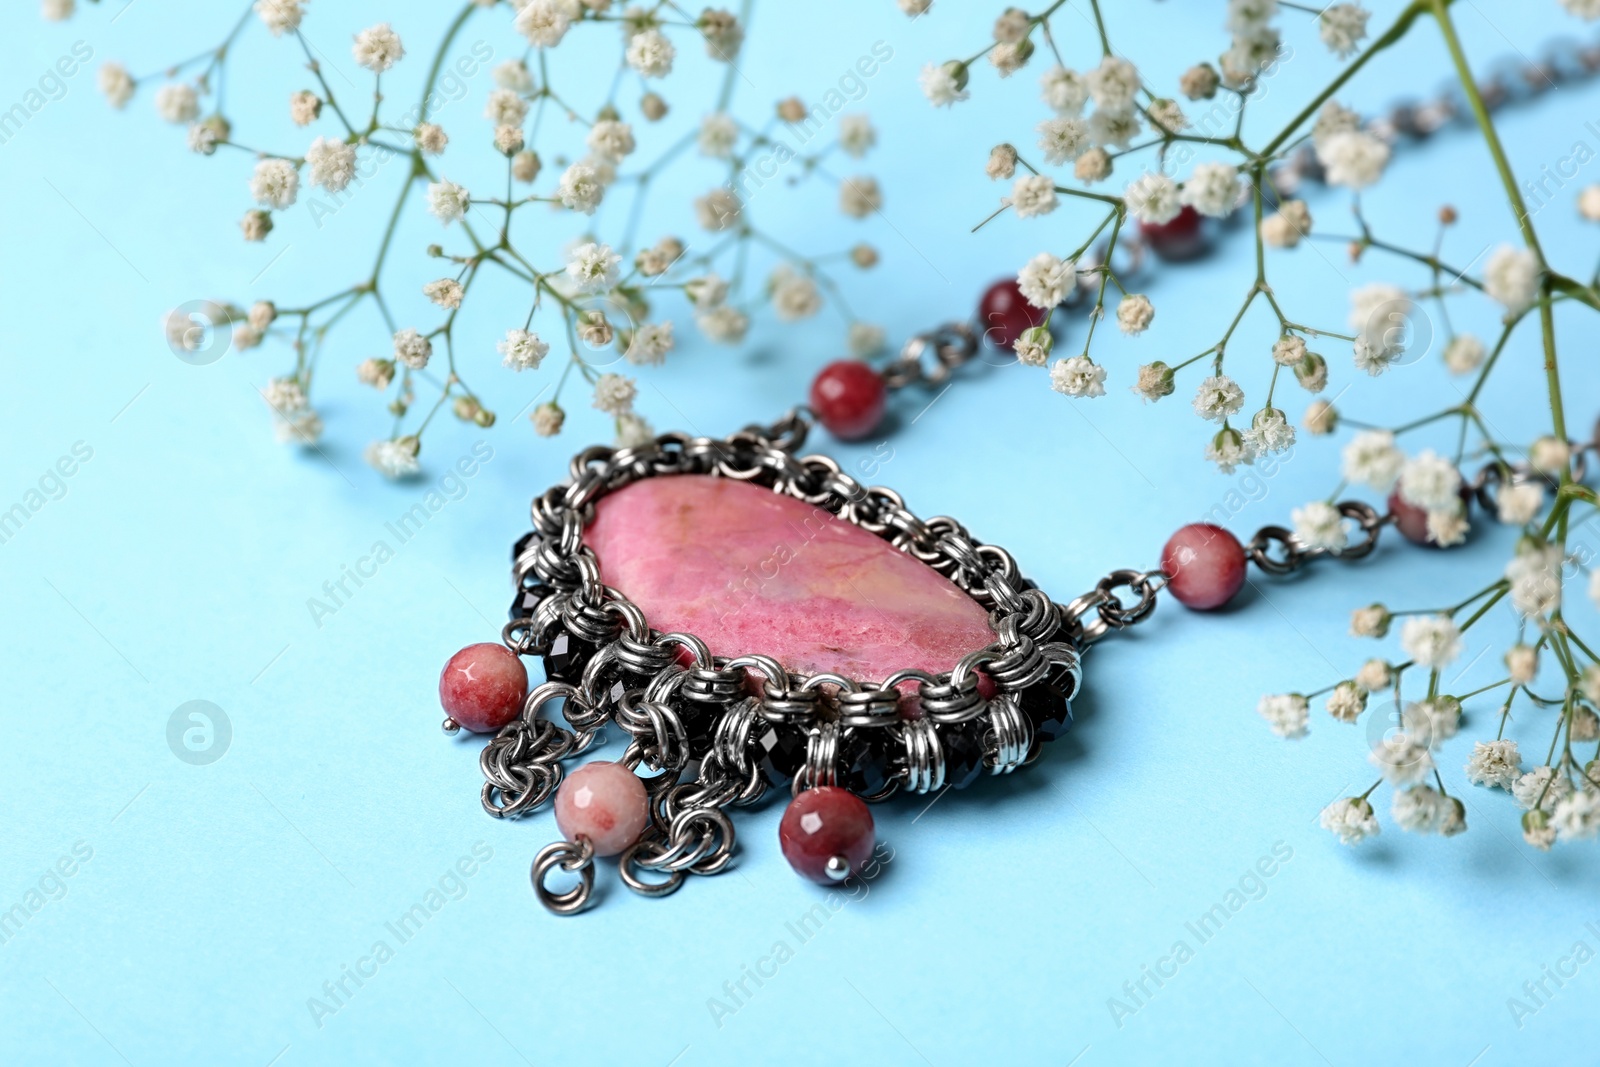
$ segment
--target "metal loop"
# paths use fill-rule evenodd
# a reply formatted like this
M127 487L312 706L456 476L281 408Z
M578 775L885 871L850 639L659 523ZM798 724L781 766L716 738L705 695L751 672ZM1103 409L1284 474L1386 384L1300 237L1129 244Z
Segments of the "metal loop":
M576 842L562 841L548 845L536 855L531 868L531 881L539 902L553 913L564 915L576 914L586 908L591 902L594 883L593 846L587 838L580 835ZM565 871L579 874L579 884L561 893L552 892L545 883L546 876L558 866Z

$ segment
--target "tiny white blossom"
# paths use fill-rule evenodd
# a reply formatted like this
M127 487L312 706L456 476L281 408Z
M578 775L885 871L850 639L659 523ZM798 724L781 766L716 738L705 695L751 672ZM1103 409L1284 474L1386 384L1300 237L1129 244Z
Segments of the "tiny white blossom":
M822 306L821 294L814 280L808 275L794 272L785 266L774 271L769 283L774 310L781 321L794 321L814 315Z
M1051 383L1054 390L1070 397L1094 398L1105 395L1104 383L1106 376L1105 368L1092 362L1085 356L1079 355L1057 361L1051 369Z
M1549 810L1561 799L1572 792L1571 782L1563 775L1557 775L1554 768L1543 764L1520 776L1510 787L1516 802L1523 808Z
M1600 221L1600 185L1590 185L1581 190L1577 199L1577 207L1580 217L1587 221Z
M1308 206L1301 200L1287 200L1280 203L1278 211L1264 220L1259 231L1263 241L1269 246L1288 249L1296 247L1302 239L1311 233L1313 222Z
M1237 169L1229 164L1214 162L1198 164L1184 185L1181 194L1182 203L1191 206L1202 215L1221 218L1231 214L1240 197L1243 188Z
M199 115L199 106L198 95L194 87L185 83L169 82L158 89L155 96L155 105L158 115L165 121L173 124L184 125L194 121Z
M1531 522L1543 507L1544 499L1544 487L1537 481L1527 481L1502 486L1496 495L1497 515L1500 522L1510 525L1521 526Z
M1528 455L1530 463L1535 470L1547 475L1557 476L1566 471L1571 461L1572 451L1570 443L1554 436L1545 435L1535 440L1529 448Z
M1300 363L1306 358L1307 350L1304 340L1298 336L1285 334L1273 345L1272 352L1273 360L1277 365L1292 367Z
M660 78L670 74L676 53L675 47L668 38L655 28L633 35L627 46L625 57L627 64L644 78Z
M1357 685L1369 692L1374 692L1385 689L1391 684L1393 677L1392 669L1386 661L1374 658L1366 661L1357 673L1354 679Z
M1400 645L1409 657L1419 666L1432 670L1441 669L1458 659L1462 649L1462 639L1460 629L1454 621L1443 615L1421 615L1407 618L1401 630Z
M1197 390L1193 403L1194 411L1204 419L1219 422L1238 412L1243 407L1244 391L1230 378L1224 375L1217 375L1203 379Z
M1370 186L1380 178L1390 155L1390 147L1372 134L1361 131L1345 131L1330 136L1316 147L1317 157L1325 169L1327 184L1359 190Z
M428 211L446 225L465 216L470 206L470 193L462 186L447 179L443 179L436 183L430 183L427 187Z
M1459 800L1441 794L1429 786L1419 785L1403 791L1397 791L1393 798L1391 812L1398 826L1410 832L1427 833L1438 833L1445 836L1452 836L1465 830L1464 808Z
M375 389L384 390L392 383L395 372L394 361L369 357L356 367L358 381Z
M718 186L703 196L696 199L694 205L697 219L702 227L713 232L725 230L731 227L742 213L742 204L736 193L726 187Z
M883 350L886 340L886 332L883 326L859 321L851 324L847 333L847 342L852 355L861 358L868 358L877 354Z
M1012 346L1020 363L1029 366L1041 367L1045 365L1053 349L1054 340L1048 328L1042 325L1027 328L1020 333Z
M281 159L266 159L257 162L249 187L252 198L262 206L281 210L292 206L296 201L299 184L298 172L291 162Z
M1385 430L1370 430L1357 433L1346 446L1342 454L1342 475L1349 481L1367 485L1379 491L1387 491L1399 476L1406 462L1404 455L1395 444L1394 434Z
M697 139L698 148L701 154L709 157L725 159L730 157L736 145L739 133L738 123L725 112L717 112L705 116L702 120Z
M638 448L654 442L654 431L649 422L634 412L629 411L619 414L616 419L616 431L614 443L617 448Z
M107 61L97 71L97 87L113 108L122 109L135 93L136 84L125 66L115 61Z
M1047 105L1060 114L1070 116L1080 115L1089 96L1087 83L1079 73L1061 66L1056 66L1046 71L1041 77L1040 82L1042 98Z
M1296 441L1296 429L1288 422L1284 412L1270 408L1259 411L1253 418L1251 426L1243 435L1244 449L1252 456L1270 455L1287 451Z
M1336 800L1322 810L1319 821L1321 828L1337 834L1341 844L1354 845L1367 838L1376 836L1381 832L1371 806L1365 799L1352 797Z
M1318 17L1318 28L1320 39L1337 57L1346 58L1354 53L1365 36L1370 13L1356 3L1336 3L1324 9Z
M1528 249L1502 245L1491 254L1485 263L1483 281L1485 293L1514 313L1523 311L1534 303L1538 295L1540 268L1538 257Z
M1134 138L1141 134L1142 128L1137 112L1131 109L1115 110L1102 108L1094 112L1089 121L1090 134L1099 146L1112 148L1127 149ZM1092 153L1086 153L1080 158L1080 162L1091 157Z
M528 0L518 12L514 22L515 29L533 45L540 48L551 48L558 45L570 27L571 19L568 7L560 0Z
M1348 534L1345 528L1344 517L1336 507L1324 501L1314 501L1290 512L1296 540L1309 549L1343 550L1348 543Z
M496 126L522 126L530 109L528 101L516 91L508 88L496 88L487 95L483 116Z
M303 16L303 5L301 0L259 0L252 6L261 21L275 37L294 32L300 26Z
M1178 215L1182 206L1178 187L1169 177L1158 172L1146 172L1128 186L1124 194L1128 209L1138 221L1153 224L1162 224L1170 221Z
M460 307L464 292L459 282L450 278L444 278L426 283L423 287L423 292L434 305L453 310Z
M442 154L448 143L448 136L441 126L430 123L421 123L413 130L413 135L417 148L426 155L436 156Z
M1070 288L1076 284L1075 264L1048 253L1042 252L1035 256L1018 272L1017 279L1020 292L1030 305L1045 310L1053 309L1062 302Z
M853 218L864 218L881 210L882 204L882 193L877 181L869 176L859 175L843 179L840 184L839 197L840 209L846 215ZM1050 195L1053 202L1054 196L1053 190ZM1019 207L1018 214L1023 214Z
M1149 299L1144 294L1128 294L1122 298L1117 307L1116 315L1119 327L1122 332L1131 336L1142 334L1152 323L1155 311Z
M1454 336L1445 346L1442 354L1445 365L1452 373L1459 374L1470 373L1481 365L1486 355L1486 350L1482 341L1474 335L1465 333Z
M1417 507L1429 510L1444 509L1458 504L1462 478L1456 466L1430 449L1426 449L1404 464L1399 477L1399 492L1403 500Z
M622 257L614 252L609 245L590 242L572 248L565 270L567 275L579 292L597 292L612 287L619 278L619 267Z
M1136 67L1128 60L1115 56L1109 55L1104 57L1098 67L1086 74L1086 87L1098 108L1114 111L1121 111L1131 109L1140 86L1140 77Z
M532 74L526 63L519 59L508 59L496 66L491 73L492 80L498 88L510 90L518 94L531 94L535 86Z
M417 438L412 435L391 440L374 441L366 451L366 461L389 479L403 479L417 474L420 469L417 459L420 448Z
M1374 745L1369 755L1369 761L1391 785L1399 787L1409 786L1423 781L1434 768L1434 762L1427 745L1403 732L1397 732L1382 739Z
M505 339L496 346L502 357L503 366L518 371L537 369L545 356L549 351L550 346L535 334L523 329L512 329L507 331Z
M1555 829L1558 839L1565 841L1591 838L1600 832L1600 794L1591 789L1587 788L1572 793L1556 802L1550 818L1550 825Z
M1452 547L1464 542L1467 534L1470 530L1470 524L1465 507L1458 501L1444 508L1429 510L1426 517L1426 529L1428 540L1440 548Z
M594 387L593 406L599 410L616 415L620 415L630 411L637 393L637 388L634 380L614 373L606 373L599 376Z
M720 305L700 312L695 318L696 325L707 338L717 343L736 344L742 342L749 326L749 317L743 312L731 306Z
M354 178L356 167L356 147L341 140L321 137L315 139L307 150L305 158L311 183L334 193L343 191Z
M1221 473L1225 475L1232 473L1238 465L1252 463L1254 457L1252 453L1247 452L1242 435L1230 428L1223 428L1206 445L1205 458L1216 465Z
M1505 570L1505 577L1509 581L1512 604L1516 611L1525 617L1544 615L1559 608L1561 600L1562 571L1564 556L1560 543L1534 544L1524 541Z
M398 361L413 369L421 369L426 366L432 354L432 345L428 338L424 337L414 328L407 328L399 331L393 337L393 347L395 356Z
M375 73L380 74L389 70L405 55L401 40L388 23L380 23L356 34L352 52L357 64Z
M965 89L967 75L964 66L954 61L943 64L928 64L923 67L919 77L920 86L925 96L934 107L949 106L967 99L970 95Z
M1046 175L1022 175L1015 180L1010 199L1018 218L1029 218L1047 214L1054 210L1058 203L1053 180Z
M559 434L564 423L565 413L554 401L537 405L529 417L538 436L549 437Z
M838 142L842 151L853 158L862 158L875 146L877 137L876 131L867 115L863 114L850 114L841 116L838 123Z
M666 355L674 347L673 324L670 320L659 323L643 323L633 331L624 355L629 362L638 365L655 365L661 363Z
M1511 683L1516 686L1524 686L1532 682L1537 677L1539 662L1538 650L1534 647L1526 644L1517 644L1507 650L1504 657Z
M1069 116L1061 116L1040 122L1036 129L1039 134L1038 145L1047 161L1054 166L1078 159L1092 144L1088 125L1082 119Z
M1473 784L1500 788L1510 791L1521 776L1521 757L1515 740L1496 740L1488 742L1475 742L1473 751L1465 767L1466 778Z
M1328 697L1325 706L1329 715L1338 721L1348 723L1355 722L1366 707L1367 698L1366 691L1355 682L1346 680L1338 683Z
M1297 738L1306 735L1309 719L1309 704L1306 698L1298 694L1264 695L1258 703L1257 712L1267 722L1273 734L1285 738Z
M726 300L729 293L729 284L714 271L685 283L684 289L685 294L698 310L707 310L722 305Z
M1461 716L1461 703L1454 697L1443 695L1407 703L1402 710L1400 722L1409 735L1433 748L1437 748L1458 733Z
M1361 637L1380 638L1387 635L1392 619L1391 613L1381 604L1373 604L1366 607L1356 609L1352 612L1350 630L1352 636Z

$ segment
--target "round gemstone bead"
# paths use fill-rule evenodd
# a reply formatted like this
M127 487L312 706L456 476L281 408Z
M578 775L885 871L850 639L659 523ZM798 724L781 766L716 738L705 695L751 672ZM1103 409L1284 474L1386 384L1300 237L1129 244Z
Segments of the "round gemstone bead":
M1164 261L1179 262L1197 258L1208 250L1211 242L1206 221L1193 207L1185 205L1176 217L1163 224L1139 222L1140 235L1153 252Z
M1245 580L1246 558L1242 545L1233 534L1215 524L1195 523L1180 528L1167 543L1161 555L1161 568L1168 576L1167 589L1184 605L1195 610L1212 610L1228 602L1242 586Z
M521 711L528 687L527 671L518 656L502 645L490 643L468 645L451 657L441 672L439 684L440 699L445 712L460 725L476 733L494 733L518 716Z
M996 282L987 289L980 300L978 315L978 327L986 339L997 348L1010 350L1024 331L1032 327L1044 324L1048 314L1047 310L1034 307L1026 301L1015 278L1006 278Z
M568 840L576 841L580 836L589 839L597 856L615 856L636 842L648 823L649 807L645 784L622 764L605 761L587 763L565 778L555 794L554 811L559 829Z
M1437 548L1437 543L1428 532L1428 513L1426 509L1410 503L1401 496L1398 487L1390 493L1387 503L1389 511L1395 518L1395 526L1404 537L1416 544ZM1463 487L1461 494L1464 508L1471 497L1471 490Z
M795 871L812 882L827 885L841 881L851 873L861 871L872 856L875 840L873 817L866 804L847 790L835 787L820 787L802 792L789 804L780 822L779 841L784 856Z
M886 409L887 387L881 375L869 365L858 360L839 360L826 365L818 374L810 387L809 402L818 419L836 437L842 440L856 440L871 434L879 425Z

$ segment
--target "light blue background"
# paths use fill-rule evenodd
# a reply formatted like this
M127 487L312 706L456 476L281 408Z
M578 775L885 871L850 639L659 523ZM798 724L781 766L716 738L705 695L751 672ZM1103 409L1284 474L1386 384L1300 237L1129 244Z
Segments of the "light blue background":
M1346 637L1347 610L1375 598L1418 607L1455 599L1500 567L1511 540L1498 529L1445 556L1390 547L1352 570L1261 586L1239 610L1202 619L1167 603L1151 623L1093 653L1077 731L1028 772L936 803L906 797L875 812L895 857L884 877L801 946L785 926L828 895L793 878L775 848L776 805L741 816L738 873L694 881L668 902L633 899L603 867L603 906L574 922L545 915L528 890L528 861L556 833L549 813L503 825L480 812L475 746L441 738L434 689L440 663L461 644L495 637L506 600L505 556L533 493L562 476L568 452L607 432L573 393L568 434L552 445L514 417L543 383L498 371L490 343L522 314L520 294L463 320L467 365L503 420L488 433L450 424L429 438L424 481L387 485L359 457L386 421L347 369L386 344L370 315L337 334L319 384L327 458L277 447L256 390L288 361L281 345L193 368L172 357L158 327L167 308L196 297L304 299L358 279L391 191L364 192L320 229L299 210L261 247L237 240L248 159L191 157L142 92L125 116L108 113L87 70L0 149L5 308L0 505L10 506L80 440L94 455L0 552L7 718L0 908L18 901L79 841L94 855L0 952L0 1060L9 1063L620 1062L1029 1063L1510 1063L1589 1053L1598 965L1589 964L1519 1030L1506 1002L1581 941L1600 948L1592 846L1540 855L1521 844L1510 798L1464 787L1459 768L1492 709L1479 705L1442 765L1469 802L1470 834L1448 842L1396 833L1352 853L1314 825L1323 803L1368 784L1360 734L1314 713L1312 736L1292 746L1272 737L1252 710L1260 692L1327 685L1374 651ZM1167 533L1240 490L1239 531L1276 521L1336 481L1336 447L1310 443L1265 482L1217 476L1198 459L1204 435L1179 396L1146 411L1125 391L1138 361L1182 358L1211 343L1251 275L1238 238L1215 260L1148 281L1159 315L1148 336L1096 345L1113 378L1107 399L1070 404L1022 369L983 368L895 436L884 479L922 513L958 515L1064 600L1115 566L1151 566ZM923 61L974 50L998 6L942 2L913 25L884 0L764 9L741 63L746 116L789 92L815 97L878 39L896 52L869 89L888 226L840 219L821 184L753 205L772 231L820 252L871 234L885 263L848 281L852 302L896 338L970 306L981 287L1045 246L1069 250L1090 216L1073 208L1032 224L1006 218L969 237L998 194L980 168L992 140L1032 141L1037 65L1006 84L976 72L977 100L948 113L928 110L913 82ZM742 355L685 338L666 369L645 375L642 405L662 424L715 433L783 410L838 347L839 322L828 316L782 331L763 323ZM19 3L0 22L0 105L10 106L78 39L142 73L217 40L235 12L145 0L47 27ZM1456 133L1400 157L1367 208L1380 233L1421 245L1442 201L1463 212L1447 252L1462 263L1513 232L1483 150ZM315 626L305 605L480 438L495 458L336 615ZM1221 5L1114 0L1113 39L1148 71L1171 71L1221 49ZM1329 243L1273 258L1280 296L1302 322L1342 324L1351 284L1422 277L1374 253L1358 266ZM319 1028L306 1003L359 958L478 841L494 853L454 899ZM430 40L451 14L430 4L317 1L306 30L347 74L347 33L388 17L412 46L396 98L412 93ZM257 27L245 36L230 89L242 134L294 149L281 102L305 77ZM1527 173L1596 138L1600 89L1576 89L1505 119L1512 158ZM1574 31L1555 2L1457 4L1468 48L1485 59ZM1546 425L1534 332L1522 331L1485 399L1496 427L1524 441ZM1367 111L1445 80L1445 53L1426 24L1344 97ZM1347 392L1340 406L1380 422L1456 396L1434 357ZM1293 59L1250 126L1261 138L1336 68L1292 14ZM219 763L190 767L167 748L171 712L194 698L225 708L234 738ZM1597 241L1572 215L1571 196L1599 170L1568 186L1539 219L1557 264L1586 278ZM1254 899L1203 946L1185 929L1276 847L1293 851ZM1562 316L1571 418L1586 426L1598 397L1587 322ZM1120 1028L1106 1003L1182 938L1196 955ZM720 1027L706 1004L784 938L796 954ZM396 243L395 292L434 276L419 248L440 236L432 219L412 218ZM482 135L483 74L446 122L459 139ZM1088 64L1096 49L1074 6L1056 23L1074 62ZM1318 192L1312 204L1322 232L1349 232L1342 199ZM694 160L663 194L679 205L715 178ZM664 90L686 114L701 105L694 62ZM1510 639L1511 616L1497 613L1462 662ZM464 35L512 49L501 11ZM1473 662L1458 690L1496 678L1493 655ZM1529 751L1543 752L1545 724L1519 723ZM1493 312L1472 304L1461 322L1487 334ZM1236 351L1271 341L1255 317ZM1259 396L1266 360L1258 357L1244 384ZM1341 350L1333 359L1337 390L1353 377ZM692 233L683 206L662 225ZM843 460L868 451L822 443ZM1400 5L1378 0L1375 27Z

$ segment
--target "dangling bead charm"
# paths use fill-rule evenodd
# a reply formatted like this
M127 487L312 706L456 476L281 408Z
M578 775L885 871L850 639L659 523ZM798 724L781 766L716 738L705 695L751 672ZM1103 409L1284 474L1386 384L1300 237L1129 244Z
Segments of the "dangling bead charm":
M1168 577L1167 589L1184 605L1195 610L1211 610L1226 604L1238 591L1245 581L1246 559L1243 547L1235 536L1221 527L1207 523L1194 523L1182 527L1169 539L1161 554L1161 568Z
M823 885L836 884L864 867L873 854L875 839L873 818L866 804L847 790L836 787L820 787L801 792L789 805L780 821L779 838L782 852L793 869L808 880Z
M495 733L518 716L527 694L528 679L526 669L518 656L503 645L491 643L479 643L465 647L450 658L440 675L439 690L441 704L449 717L444 722L445 732L454 734L460 726L476 733Z
M623 764L596 760L581 767L563 780L556 792L554 810L558 828L568 840L588 839L597 856L611 856L622 852L638 840L649 820L649 805L644 783Z
M881 422L887 404L887 387L881 375L869 365L858 360L839 360L826 365L818 374L810 388L809 403L818 418L832 435L842 440L856 440L870 435Z

